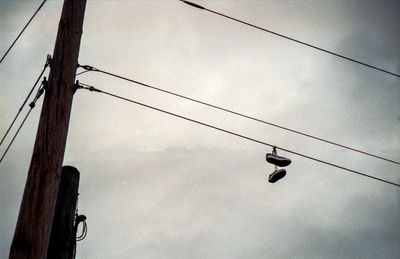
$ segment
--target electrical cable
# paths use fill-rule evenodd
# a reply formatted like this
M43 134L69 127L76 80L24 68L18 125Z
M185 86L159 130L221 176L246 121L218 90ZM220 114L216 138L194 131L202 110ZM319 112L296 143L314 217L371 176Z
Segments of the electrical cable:
M191 101L210 107L226 112L249 119L255 121L275 127L291 132L314 139L320 141L343 148L366 155L389 162L400 165L400 162L370 153L354 148L341 144L328 140L295 130L282 126L241 113L237 112L218 106L211 104L192 98L170 91L165 90L160 88L131 79L118 75L102 70L96 68L92 66L84 65L77 65L83 68L87 71L92 71L102 73L111 76L134 83L145 87L159 91Z
M50 65L51 59L50 55L48 55L47 58L47 60L45 64L43 69L37 79L30 91L28 95L25 99L18 111L9 127L6 132L4 136L2 138L0 142L0 146L1 146L5 139L15 122L25 105L27 101L30 97L40 79L48 66Z
M76 74L76 76L78 76L85 73L89 72L91 71L86 70L84 71L82 71Z
M87 225L86 221L81 222L83 223L82 228L83 226L82 231L82 232L80 236L76 237L76 241L80 241L84 240L87 235Z
M44 0L33 15L28 22L24 27L17 37L6 52L5 53L1 59L0 62L0 65L4 59L12 48L16 42L33 19L42 7L47 0Z
M101 90L87 84L79 83L79 88L100 93L125 101L132 103L154 110L185 120L204 126L210 128L220 131L251 141L268 146L272 147L276 147L276 148L289 153L321 163L344 170L349 172L369 178L395 186L400 187L400 184L399 184L373 176L354 170L329 162L306 155L287 149L280 147L246 136L218 127L202 122L177 114L164 110L126 98L112 93Z
M14 136L11 141L7 147L5 151L0 159L0 163L2 162L5 156L9 150L9 149L13 143L19 132L24 124L26 120L30 114L32 110L32 108L31 108L26 115L23 120L20 126L16 132Z
M272 34L303 45L329 54L349 61L368 67L378 71L392 75L400 78L400 74L397 74L381 68L374 66L368 64L345 56L313 45L279 33L263 28L247 22L238 19L218 12L209 9L194 3L187 1L183 0L179 0L187 4L202 10L204 10L209 12L229 19L243 24L262 31Z
M29 116L31 112L35 106L37 101L43 93L44 92L45 84L44 84L38 90L36 95L33 101L29 104L30 108L16 132L13 137L6 149L1 158L0 159L0 163L1 163L8 152L13 143L15 139L19 133L22 127Z

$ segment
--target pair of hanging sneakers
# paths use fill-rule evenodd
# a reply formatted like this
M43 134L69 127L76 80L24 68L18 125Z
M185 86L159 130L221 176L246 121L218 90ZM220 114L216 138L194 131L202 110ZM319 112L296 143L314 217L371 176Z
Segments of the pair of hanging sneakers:
M273 173L269 175L268 181L271 183L274 183L283 178L286 174L286 170L284 169L278 169L278 167L284 167L288 166L291 162L292 161L288 158L280 156L277 155L276 147L273 147L273 149L272 153L268 153L266 154L266 158L267 162L268 162L275 165L275 169Z

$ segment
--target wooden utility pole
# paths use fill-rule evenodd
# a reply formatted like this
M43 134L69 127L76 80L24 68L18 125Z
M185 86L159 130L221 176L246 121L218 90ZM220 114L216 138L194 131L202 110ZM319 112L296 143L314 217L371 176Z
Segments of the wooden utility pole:
M75 167L67 166L63 166L62 169L60 184L56 206L52 226L47 257L47 259L73 259L76 240L76 233L74 230L74 221L78 196L79 180L80 173Z
M63 8L53 55L50 74L42 109L32 157L20 209L14 236L10 250L9 258L46 258L54 213L55 209L66 142L77 66L79 50L86 0L64 0Z

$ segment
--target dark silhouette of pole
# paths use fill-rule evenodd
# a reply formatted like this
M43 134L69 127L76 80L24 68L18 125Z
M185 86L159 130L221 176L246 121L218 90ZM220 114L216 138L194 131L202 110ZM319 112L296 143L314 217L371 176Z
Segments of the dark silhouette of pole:
M55 212L52 225L47 257L47 259L73 259L76 234L74 223L78 194L80 173L75 167L69 166L64 166L62 169L61 177L58 195Z
M67 135L74 88L75 75L76 73L86 0L64 0L63 8L53 55L50 74L41 113L37 134L20 209L13 240L11 245L9 258L46 258L49 244L51 230L58 192Z

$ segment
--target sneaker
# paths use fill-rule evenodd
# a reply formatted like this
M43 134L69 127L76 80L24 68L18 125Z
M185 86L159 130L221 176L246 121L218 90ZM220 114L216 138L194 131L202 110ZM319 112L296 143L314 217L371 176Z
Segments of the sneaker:
M275 170L271 175L270 173L268 181L271 183L274 183L283 178L286 174L286 170L284 169L277 169L279 170Z
M287 158L275 155L276 154L267 153L266 157L266 161L277 166L282 167L288 166L291 162L291 160Z

